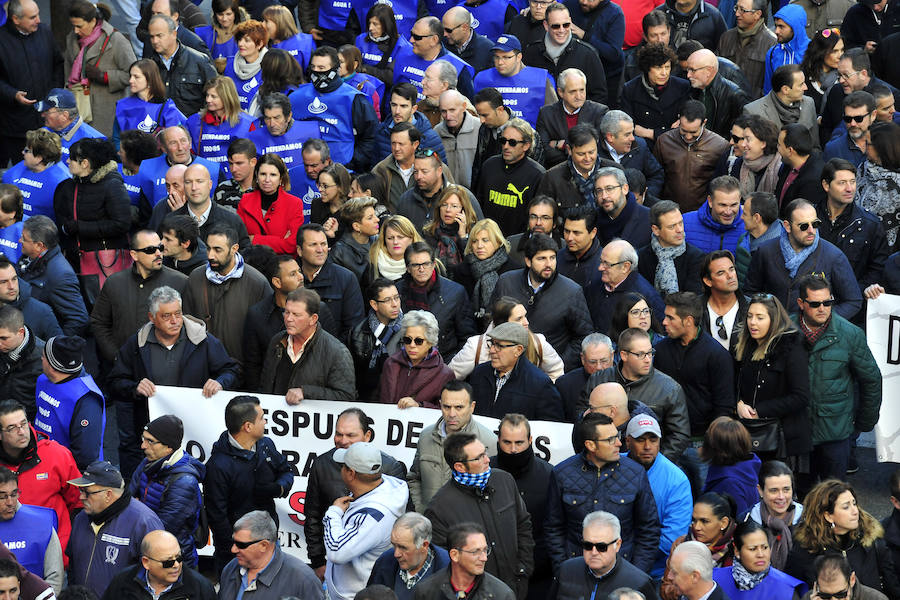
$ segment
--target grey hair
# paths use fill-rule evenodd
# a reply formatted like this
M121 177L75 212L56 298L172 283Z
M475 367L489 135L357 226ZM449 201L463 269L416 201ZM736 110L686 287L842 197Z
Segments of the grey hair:
M24 0L10 0L7 8L9 16L13 16L17 18L21 18L24 13L24 8L23 4Z
M703 581L711 581L714 564L709 548L704 544L698 541L687 541L678 545L672 553L673 560L677 557L683 557L681 570L689 573L698 572Z
M59 235L57 227L53 220L44 215L35 215L23 221L23 231L28 232L33 241L42 243L49 249L56 247L59 241Z
M604 345L609 348L610 352L614 354L614 346L612 340L607 335L600 333L592 333L582 339L581 348L581 352L584 353L589 348L595 346Z
M762 18L763 20L767 19L767 10L768 4L767 0L752 0L752 4L753 10L758 10L762 11Z
M439 338L439 326L436 317L430 312L422 310L412 310L404 315L401 322L401 336L406 333L407 329L411 327L422 327L425 332L425 338L432 347L437 347Z
M528 142L530 146L529 151L529 155L535 144L535 134L534 130L530 124L521 118L516 117L510 119L500 128L500 132L504 132L506 128L515 128L522 136L524 141Z
M557 87L562 90L566 91L567 82L570 77L579 77L586 86L587 82L587 78L582 70L575 68L567 68L560 73L557 80Z
M317 138L309 138L303 143L301 153L319 152L321 161L325 161L330 160L330 150L328 144L323 139Z
M245 514L236 521L233 527L233 532L236 533L241 530L245 530L249 531L253 539L262 540L268 540L275 543L277 539L277 528L274 521L267 511L256 510Z
M433 530L431 520L419 513L410 511L404 514L395 521L392 529L403 528L409 530L412 534L415 547L421 548L425 541L431 542Z
M166 23L169 32L175 31L177 29L177 25L173 19L169 15L157 14L151 17L148 23L148 26L154 22L160 20Z
M148 297L149 312L154 315L158 312L160 304L175 302L182 304L182 298L180 292L169 286L160 286L152 291Z
M645 596L639 591L626 587L620 587L609 593L608 600L646 600Z
M595 182L598 178L609 176L614 177L619 185L622 186L627 185L627 179L623 170L618 167L601 167L597 172Z
M622 242L622 246L623 248L618 258L618 261L629 261L631 264L631 272L637 271L638 267L638 254L633 245L629 242L620 238L615 238L606 245L608 245L614 242Z
M620 538L621 532L621 527L619 519L611 513L604 511L595 511L586 515L583 520L582 527L583 530L593 526L604 526L611 529L616 539Z
M633 124L633 118L623 111L619 110L609 110L602 118L600 124L600 130L603 135L608 134L617 135L620 129L620 123L624 123Z
M453 64L446 60L441 59L433 62L431 66L437 66L438 70L438 79L443 82L447 83L449 90L457 90L458 80L458 73Z

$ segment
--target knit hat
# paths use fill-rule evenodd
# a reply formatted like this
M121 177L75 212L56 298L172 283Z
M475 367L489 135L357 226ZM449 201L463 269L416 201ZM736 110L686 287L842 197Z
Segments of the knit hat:
M174 415L163 415L153 420L144 427L145 431L153 436L162 444L173 449L177 449L181 447L184 432L182 419Z
M495 327L486 335L492 340L511 342L526 347L528 343L528 332L521 324L514 322L506 322Z
M346 449L340 448L334 451L333 458L335 462L344 464L350 469L359 473L370 474L376 474L381 472L382 464L381 452L375 445L368 442L356 442Z
M53 369L62 373L71 374L76 374L80 372L83 366L83 360L82 351L86 341L78 336L67 336L63 335L49 338L45 343L44 354L49 364Z

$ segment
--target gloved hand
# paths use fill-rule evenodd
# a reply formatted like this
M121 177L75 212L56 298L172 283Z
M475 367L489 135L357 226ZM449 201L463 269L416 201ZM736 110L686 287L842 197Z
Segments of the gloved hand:
M89 63L84 66L84 72L87 78L92 81L100 83L105 83L105 73L96 66Z
M77 235L79 227L77 221L73 219L67 219L63 224L63 228L66 233L71 236Z

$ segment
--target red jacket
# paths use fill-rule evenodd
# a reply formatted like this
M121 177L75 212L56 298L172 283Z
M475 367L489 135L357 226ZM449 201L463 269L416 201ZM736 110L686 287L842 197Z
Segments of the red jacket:
M401 398L410 396L422 406L430 408L440 408L440 395L444 385L455 378L454 374L444 362L439 352L434 351L416 366L411 365L405 351L401 349L388 357L384 365L381 377L379 399L381 403L396 404Z
M259 190L254 190L243 195L237 207L237 212L247 228L249 236L253 236L253 244L270 246L277 254L288 254L292 255L296 253L296 233L304 223L303 204L301 199L286 192L283 188L279 187L277 198L264 215L261 206L261 194Z
M18 463L13 462L11 458L0 450L0 465L18 473L18 486L21 492L19 500L22 504L37 505L53 509L58 515L58 534L66 562L65 550L71 533L71 521L70 512L82 507L78 488L66 482L81 477L73 456L69 450L55 441L50 440L42 434L38 435L32 426L32 441L25 450L22 460Z

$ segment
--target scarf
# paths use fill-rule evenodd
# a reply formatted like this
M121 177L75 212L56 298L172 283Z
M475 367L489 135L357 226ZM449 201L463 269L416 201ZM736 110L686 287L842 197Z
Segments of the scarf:
M471 298L475 304L476 313L487 310L490 305L490 300L499 279L498 269L508 260L508 254L504 247L500 247L491 257L481 260L477 259L474 254L467 254L464 260L469 266L476 281Z
M342 84L337 69L332 69L322 72L310 72L310 82L318 92L327 92L334 82L338 82L338 86Z
M733 536L736 526L736 522L731 522L730 524L722 534L715 546L711 546L706 544L711 552L715 567L722 567L731 566L733 561L732 544ZM693 532L689 531L686 539L696 541L693 537Z
M372 37L371 35L367 35L368 39L374 43L378 44L379 43L386 41L389 39L389 35L385 35L378 37Z
M29 342L31 335L29 327L25 326L23 340L19 346L8 352L8 357L11 362L15 363L20 359L23 352Z
M900 172L891 171L866 159L858 169L858 181L856 201L860 207L873 213L880 218L886 234L888 245L893 247L896 242L900 223L897 208L897 199L900 194Z
M379 252L376 261L377 268L379 275L393 281L400 279L406 272L405 262L403 258L397 260L393 259L385 252Z
M790 526L794 519L795 505L792 503L784 518L779 518L771 515L765 503L760 502L760 518L763 524L773 532L774 538L771 550L770 564L777 569L783 569L788 557L789 552L792 546L792 534Z
M764 24L765 19L760 19L755 26L746 31L739 28L740 27L736 28L739 39L741 46L746 46L751 40L760 30Z
M250 79L255 76L260 72L262 59L268 51L268 49L264 47L259 52L257 59L253 62L249 63L239 54L235 55L233 63L234 70L236 74L240 79L245 81Z
M468 487L476 487L482 490L486 487L489 478L491 474L491 469L489 466L488 469L482 473L474 474L466 473L462 473L454 469L452 472L453 479L460 485Z
M68 84L73 84L88 85L88 79L82 75L84 56L87 48L100 38L103 34L102 27L103 21L98 18L96 26L90 34L84 38L78 39L79 50L73 62L68 80Z
M533 447L530 444L523 452L512 454L504 452L502 449L498 448L497 459L497 466L515 476L522 474L530 466L533 461L535 456Z
M668 86L671 79L667 80L665 84L661 85L656 85L651 83L647 80L646 76L642 76L640 80L644 89L651 98L656 101L659 101L659 98Z
M782 255L785 261L785 266L788 271L791 278L795 277L800 267L807 258L817 249L820 237L817 231L814 242L809 246L804 248L797 253L790 244L788 234L782 227L782 230L779 242Z
M781 101L774 92L770 92L773 102L782 125L785 125L799 122L800 116L800 103L792 104L786 104Z
M828 327L830 320L820 327L812 328L807 325L804 318L801 315L799 319L800 325L800 329L804 336L807 348L811 350L815 345L818 340Z
M404 300L405 307L410 310L421 310L430 311L430 305L428 297L436 282L437 278L437 271L435 270L429 280L424 286L420 286L414 282L410 276L408 279L407 292L407 296Z
M110 520L125 510L129 505L131 498L128 493L124 493L105 509L98 513L92 515L88 515L92 523L96 525L100 525Z
M686 242L684 239L679 246L671 247L662 247L658 240L657 236L651 235L651 247L658 259L658 263L656 268L654 285L656 289L665 294L679 292L679 288L677 271L673 260L686 252Z
M732 575L735 585L738 590L745 591L751 590L761 583L763 579L769 574L769 567L760 573L752 573L746 570L746 569L739 560L733 562L732 571Z
M436 249L437 257L440 258L446 267L451 267L460 263L459 223L455 222L448 225L441 222L436 227L434 233L436 240Z
M594 191L594 187L597 171L596 164L587 177L583 177L578 171L574 164L573 160L569 157L568 164L573 182L579 190L584 201L577 204L581 205L586 204L593 206L595 205Z
M749 160L744 156L742 162L739 177L742 196L746 197L756 191L763 191L774 193L777 184L778 172L782 163L780 155L776 152L769 155L765 154L756 159ZM756 177L762 170L761 180Z
M367 316L368 324L375 338L374 346L372 352L369 362L369 368L375 368L379 359L383 356L387 355L387 343L401 330L401 322L403 315L402 310L397 318L386 324L382 324L378 319L374 311L370 309Z
M240 253L235 253L235 259L236 263L233 269L226 275L222 275L212 269L210 265L207 262L206 271L206 277L208 281L216 285L222 284L231 279L237 279L242 276L244 268L244 260Z
M571 31L569 36L564 44L557 46L551 39L549 33L545 33L544 40L545 51L548 57L556 64L565 50L571 42L572 38Z

